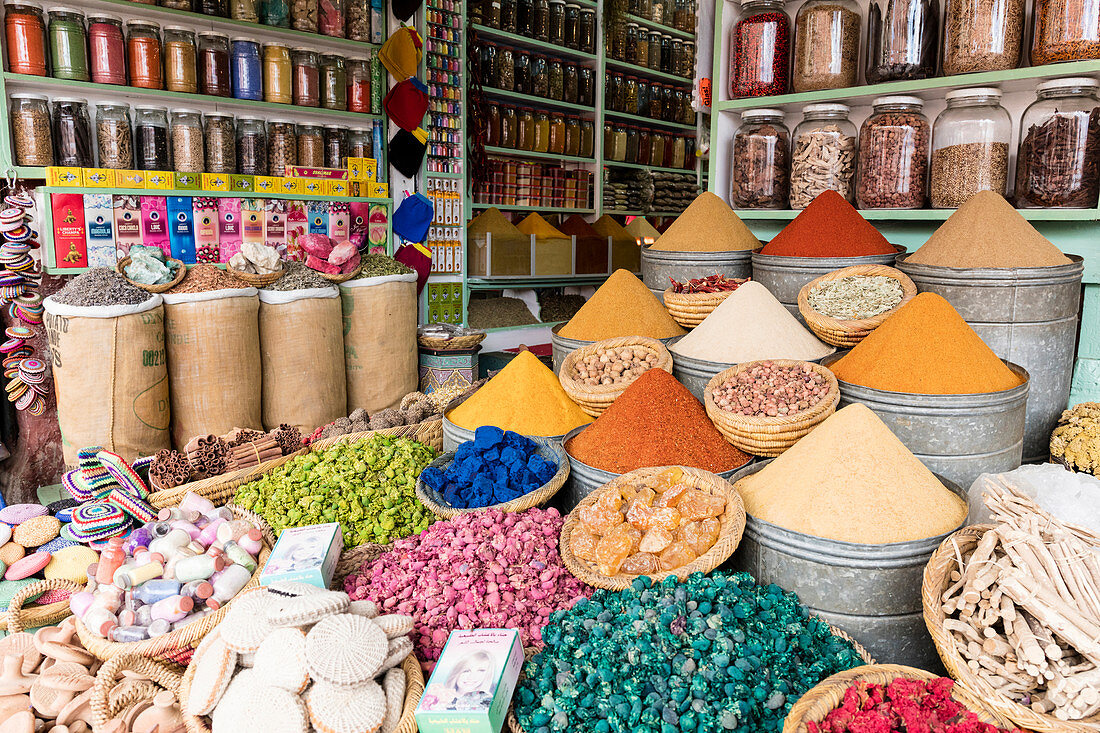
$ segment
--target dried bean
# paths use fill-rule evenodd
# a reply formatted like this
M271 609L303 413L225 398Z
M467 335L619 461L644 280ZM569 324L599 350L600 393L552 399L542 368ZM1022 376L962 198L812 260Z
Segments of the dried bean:
M212 173L231 174L236 172L236 138L233 120L229 117L207 116L205 124L205 139L206 171Z
M346 29L347 39L365 42L371 42L371 29L369 0L349 0L346 16Z
M928 122L922 115L903 112L879 114L867 120L861 129L859 147L858 199L860 208L921 208L924 204L930 132Z
M286 167L297 165L297 150L295 130L293 123L279 122L272 122L268 129L268 157L269 175L278 176L284 175Z
M736 208L784 208L788 205L789 167L789 136L785 129L764 123L748 132L739 131L734 138L730 204Z
M935 150L932 155L930 179L930 205L935 208L957 208L975 193L982 190L990 190L1004 196L1006 192L1008 164L1008 144L1000 142L975 142L948 146Z
M174 124L171 129L171 135L172 153L175 170L183 172L203 172L205 162L203 136L202 128L198 126Z
M774 417L791 415L808 409L819 403L829 393L829 386L824 377L808 364L797 366L780 366L770 361L764 361L740 372L711 392L716 405L725 411L748 416Z
M620 384L632 381L657 364L657 355L643 346L600 349L575 364L573 377L578 381L589 386L609 385Z
M291 11L291 19L293 28L297 30L316 33L318 24L318 0L292 0Z
M1100 59L1100 8L1087 0L1037 0L1033 12L1033 27L1030 61L1032 66L1068 61Z

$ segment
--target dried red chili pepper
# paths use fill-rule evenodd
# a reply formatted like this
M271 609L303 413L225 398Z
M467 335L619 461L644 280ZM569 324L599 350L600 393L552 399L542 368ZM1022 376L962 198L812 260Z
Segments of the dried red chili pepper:
M699 293L732 292L750 279L748 278L728 278L717 274L703 278L696 278L683 283L669 277L674 293Z

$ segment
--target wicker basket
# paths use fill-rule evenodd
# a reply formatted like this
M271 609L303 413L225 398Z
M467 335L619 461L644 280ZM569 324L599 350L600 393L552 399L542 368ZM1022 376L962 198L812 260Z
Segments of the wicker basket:
M49 604L23 608L23 604L32 596L52 590L69 590L76 593L84 588L80 584L66 579L57 578L48 580L39 580L20 589L9 601L6 612L7 630L8 634L16 634L26 629L54 625L72 614L67 600Z
M697 326L734 291L727 291L711 293L675 293L671 287L664 291L663 300L665 307L674 320L684 328L691 329Z
M369 543L359 545L343 552L340 557L335 568L332 581L329 585L330 590L344 591L344 581L347 576L359 572L364 562L372 562L390 549L391 545Z
M348 281L358 276L363 266L361 265L350 272L343 274L331 274L316 270L314 272L323 278L335 284L340 284Z
M724 513L720 517L720 534L715 544L705 553L686 565L671 571L664 571L647 574L656 583L673 574L683 581L693 572L708 572L718 567L733 554L739 543L745 526L746 516L742 499L733 485L716 475L696 468L680 467L683 471L682 483L712 495L724 496L727 500ZM595 490L581 501L565 519L560 536L560 554L567 569L577 578L594 587L618 591L629 587L638 576L624 573L609 577L598 572L594 564L576 557L570 547L570 538L579 521L580 510L595 503L605 491L618 491L620 486L635 484L664 472L668 467L639 468L621 476Z
M917 294L917 286L906 274L895 268L884 265L856 265L831 272L815 279L803 286L799 292L797 302L800 314L813 332L823 341L832 345L844 348L851 348L859 343L876 328ZM814 311L808 304L809 293L816 287L823 283L858 276L883 276L893 278L899 282L903 292L902 299L898 305L891 309L871 318L854 320L839 320Z
M1051 715L1038 713L1005 697L984 680L973 673L958 650L954 637L942 627L945 620L941 599L952 583L951 573L959 569L959 560L970 556L985 533L995 527L988 524L965 527L946 538L932 555L925 568L922 589L924 620L943 664L951 676L974 697L983 701L989 709L1020 727L1038 733L1094 733L1100 729L1100 714L1077 721L1062 721Z
M485 507L471 508L460 508L449 505L438 492L426 486L418 476L416 490L417 497L434 515L442 519L449 519L466 513L477 512L489 509L495 509L504 512L518 512L545 504L560 490L569 476L570 468L569 459L560 443L544 437L530 436L530 439L539 445L538 453L545 459L556 462L558 467L556 472L549 482L530 492L510 501ZM454 460L454 452L448 452L436 459L428 466L442 470Z
M91 689L92 726L94 730L100 730L110 719L120 716L126 708L138 702L151 701L152 695L161 690L168 690L178 697L182 673L179 667L165 663L130 654L123 654L113 658L102 665L96 675L95 683ZM125 671L145 676L150 681L143 692L119 696L112 700L110 693Z
M96 636L78 619L76 625L78 637L86 649L100 660L106 661L121 655L135 655L160 661L184 665L189 661L193 652L204 636L222 620L234 601L230 600L214 612L207 614L200 619L162 636L136 642L118 643ZM275 536L271 529L258 515L232 507L235 517L249 520L258 525L263 537L263 543L254 573L241 592L259 585L260 575L275 543Z
M806 410L792 415L777 417L763 417L739 415L720 408L713 400L712 393L726 381L743 371L763 362L758 361L739 364L716 374L707 385L704 392L704 404L708 416L727 441L739 449L753 455L765 457L777 457L828 417L836 410L840 397L839 385L833 373L819 364L794 360L773 359L768 361L775 365L784 367L808 365L825 379L829 386L829 392L821 401Z
M135 287L153 293L164 293L179 284L185 277L188 270L186 265L182 261L172 258L168 258L169 263L177 263L178 268L176 277L168 283L153 285L142 284L132 280L125 275L125 267L129 265L132 258L128 256L117 262L116 267L116 271L124 276L129 283Z
M230 501L238 487L254 480L296 457L308 453L308 448L302 448L293 453L270 460L254 466L187 483L168 489L151 492L147 498L147 502L156 509L176 506L189 491L206 498L216 505L223 505Z
M340 443L353 442L378 435L407 438L423 444L438 452L442 452L442 415L416 424L371 431L363 431L317 440L309 446L314 450L321 450Z
M611 385L603 385L591 386L580 383L572 375L577 362L602 349L630 347L642 347L657 354L657 362L654 368L659 368L671 373L673 361L670 351L659 341L649 337L632 336L608 339L592 343L571 352L566 356L559 371L559 380L566 393L586 414L598 418L611 404L634 380Z
M854 682L861 681L885 686L898 677L926 681L936 680L938 676L924 670L898 665L868 665L844 671L828 677L798 699L792 707L784 723L783 733L806 733L808 722L819 723L834 709L842 703L845 693ZM1010 722L988 709L977 697L957 683L952 690L952 698L976 714L982 722L1002 727L1008 727Z
M423 336L418 336L418 345L423 348L441 351L446 351L472 349L478 345L487 337L488 333L480 332L456 337L448 339Z
M261 288L272 284L281 278L286 273L286 268L282 267L277 271L272 273L258 274L247 273L236 269L227 264L226 271L238 279L254 287Z
M406 688L401 720L393 733L416 733L415 710L424 692L424 679L420 664L414 654L410 654L401 665L406 674ZM207 717L193 716L184 711L183 718L187 733L212 733ZM180 682L179 695L182 701L188 700L195 667L189 665Z

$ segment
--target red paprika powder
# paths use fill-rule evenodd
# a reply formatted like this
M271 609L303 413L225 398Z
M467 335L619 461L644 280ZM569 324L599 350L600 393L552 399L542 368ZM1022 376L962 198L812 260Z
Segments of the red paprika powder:
M709 419L702 404L669 373L659 368L647 371L626 389L599 418L566 444L566 451L585 464L607 471L621 474L638 468L680 465L716 472L728 471L747 463L751 457L729 444Z
M761 254L783 256L808 257L850 257L889 254L895 253L896 249L846 200L837 191L827 190L820 194L761 250Z

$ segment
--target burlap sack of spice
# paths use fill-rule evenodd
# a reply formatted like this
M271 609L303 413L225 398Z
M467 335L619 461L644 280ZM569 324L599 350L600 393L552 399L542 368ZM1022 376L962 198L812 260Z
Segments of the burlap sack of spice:
M347 388L347 413L361 407L371 413L384 409L398 407L403 396L417 389L418 377L416 274L353 279L340 285L343 320L344 345Z
M44 302L46 327L49 340L64 458L67 465L76 466L78 451L87 446L99 445L119 454L127 461L170 447L169 424L170 420L169 389L166 367L164 313L161 296L155 295L140 304L94 307L64 305L48 297Z
M181 449L193 435L223 434L236 427L261 429L261 375L257 289L249 287L190 293L165 293L165 320L172 417L172 439L177 449Z
M265 430L272 430L284 423L296 427L306 434L345 415L347 402L342 317L339 288L333 286L287 291L259 290L259 333L262 370L262 420Z

